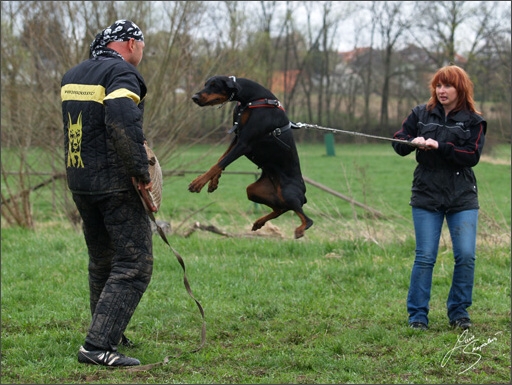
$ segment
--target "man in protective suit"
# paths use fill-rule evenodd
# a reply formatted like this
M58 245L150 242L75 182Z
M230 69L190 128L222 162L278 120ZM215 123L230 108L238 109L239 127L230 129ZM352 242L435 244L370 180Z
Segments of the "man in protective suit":
M144 80L136 68L142 58L145 44L142 32L138 26L129 20L120 20L98 33L90 48L90 57L67 72L62 78L61 89L67 183L83 222L83 230L89 256L89 287L92 318L85 341L78 351L78 362L108 366L127 366L140 365L140 361L117 352L118 345L128 345L132 343L123 334L151 279L153 266L151 223L134 184L151 192L152 184L148 168L148 159L144 145L145 139L142 128L144 99L147 91Z

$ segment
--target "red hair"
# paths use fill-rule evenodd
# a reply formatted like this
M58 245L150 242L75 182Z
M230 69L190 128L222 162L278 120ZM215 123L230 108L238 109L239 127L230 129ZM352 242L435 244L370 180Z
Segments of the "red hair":
M468 75L461 67L454 65L449 65L441 68L435 73L430 82L430 89L431 95L427 105L427 110L431 111L439 102L438 101L436 93L436 86L439 84L449 84L457 90L458 100L454 110L457 111L466 109L477 114L481 114L481 112L477 111L473 97L473 84Z

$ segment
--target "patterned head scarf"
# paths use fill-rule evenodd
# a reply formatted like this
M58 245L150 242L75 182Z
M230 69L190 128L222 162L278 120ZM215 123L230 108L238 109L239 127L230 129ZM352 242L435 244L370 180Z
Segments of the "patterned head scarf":
M142 31L136 24L131 21L121 19L113 23L113 24L97 34L90 46L90 57L97 57L107 52L111 55L113 51L106 47L108 43L117 41L121 42L130 40L132 38L138 41L144 41L144 37Z

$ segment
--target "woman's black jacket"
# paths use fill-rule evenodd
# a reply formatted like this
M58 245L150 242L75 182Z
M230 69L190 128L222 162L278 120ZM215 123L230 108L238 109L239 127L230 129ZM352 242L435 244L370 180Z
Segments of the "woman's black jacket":
M416 150L417 167L414 172L410 205L416 207L434 211L454 212L479 208L477 184L472 167L478 163L484 146L487 123L480 115L465 110L449 113L446 117L442 105L438 104L432 111L428 112L425 105L420 105L414 108L409 116L403 121L401 129L394 134L394 138L410 141L417 137L431 138L439 142L439 149L426 151L401 143L393 142L392 146L398 155L405 156Z

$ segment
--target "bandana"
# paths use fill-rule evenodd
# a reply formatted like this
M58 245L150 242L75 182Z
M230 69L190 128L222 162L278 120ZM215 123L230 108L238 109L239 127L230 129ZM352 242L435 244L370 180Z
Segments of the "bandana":
M132 38L138 41L144 41L144 37L140 28L134 23L128 20L117 20L117 21L96 35L94 40L90 46L90 58L104 55L111 56L121 56L116 52L106 47L108 43L119 41L117 42L127 41Z

